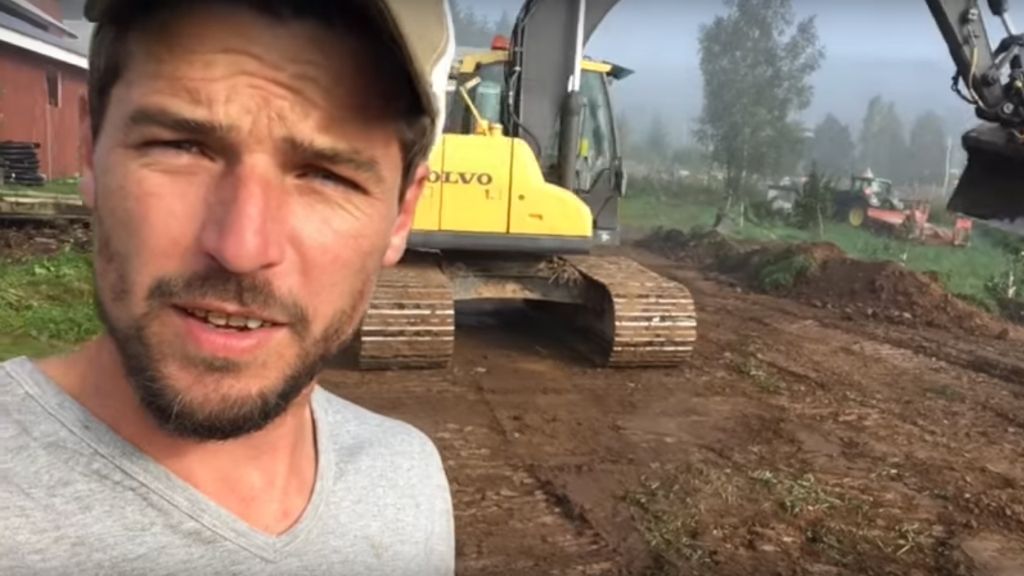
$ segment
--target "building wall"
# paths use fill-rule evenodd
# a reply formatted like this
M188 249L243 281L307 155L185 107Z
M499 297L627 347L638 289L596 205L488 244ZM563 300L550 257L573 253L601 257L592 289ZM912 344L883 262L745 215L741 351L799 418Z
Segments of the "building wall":
M73 177L80 174L79 138L84 111L87 83L87 72L67 65L51 61L45 58L11 46L0 44L0 141L7 140L38 142L42 145L38 151L41 164L40 171L50 179ZM59 81L59 104L56 108L50 104L47 76L48 72L55 72Z

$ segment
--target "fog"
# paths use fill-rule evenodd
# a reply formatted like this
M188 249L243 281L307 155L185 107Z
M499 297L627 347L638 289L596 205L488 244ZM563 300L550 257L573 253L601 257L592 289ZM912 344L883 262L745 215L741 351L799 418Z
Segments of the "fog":
M924 0L793 0L799 18L815 16L820 39L827 53L821 68L813 77L815 96L813 104L800 118L812 127L832 112L857 134L869 99L876 94L894 102L906 125L926 110L934 110L946 120L949 133L956 133L973 123L973 111L950 90L954 65ZM646 130L652 114L660 114L669 125L677 143L686 143L702 104L702 82L698 60L698 28L726 10L721 0L623 0L609 15L586 49L591 57L614 61L638 72L616 88L616 102L638 131ZM514 0L463 0L463 4L495 20L504 9L514 14L521 3ZM990 22L990 35L1000 38L1003 30L997 22Z

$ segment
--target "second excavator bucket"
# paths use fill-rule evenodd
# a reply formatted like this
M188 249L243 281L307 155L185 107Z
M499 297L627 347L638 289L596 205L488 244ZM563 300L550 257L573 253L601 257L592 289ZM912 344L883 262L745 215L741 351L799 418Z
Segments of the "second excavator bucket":
M963 145L968 157L968 162L948 206L950 211L1005 227L1012 226L1017 233L1024 235L1024 143L1014 131L996 125L985 125L964 134Z

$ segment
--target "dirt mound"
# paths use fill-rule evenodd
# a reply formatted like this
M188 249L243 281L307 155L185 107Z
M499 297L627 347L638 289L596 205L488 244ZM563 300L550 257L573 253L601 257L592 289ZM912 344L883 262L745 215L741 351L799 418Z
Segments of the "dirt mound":
M83 251L91 248L91 234L87 225L79 223L55 222L51 223L29 222L5 222L0 225L0 259L12 260L56 254L68 247Z
M878 319L904 325L925 326L990 337L1006 335L1006 326L996 318L948 294L937 278L909 270L894 262L869 262L852 259L838 246L829 242L800 244L743 244L735 242L716 232L688 233L659 229L640 242L640 246L671 259L693 264L705 270L723 274L751 289L796 299L818 307L839 310L850 319Z
M717 231L697 232L688 233L677 229L669 229L657 228L646 237L638 241L637 245L647 250L669 258L673 260L689 262L701 266L706 266L714 263L732 259L744 253L743 247L738 243L729 239Z
M829 261L846 258L846 254L836 245L830 243L798 244L772 243L758 246L707 262L705 267L740 279L746 284L767 292L776 292L791 287L806 275Z
M893 262L867 262L844 257L825 260L793 286L790 294L818 306L841 309L847 316L877 318L904 325L921 325L948 330L991 336L999 335L1005 328L999 321L986 313L950 295L934 277L909 270Z

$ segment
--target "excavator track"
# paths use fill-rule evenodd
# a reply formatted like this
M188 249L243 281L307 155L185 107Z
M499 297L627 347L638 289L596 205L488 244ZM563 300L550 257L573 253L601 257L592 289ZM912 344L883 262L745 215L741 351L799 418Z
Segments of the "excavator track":
M679 365L691 355L697 338L697 320L694 302L691 294L683 285L660 276L628 258L612 256L569 256L564 259L603 289L603 302L590 303L600 309L602 317L598 323L591 325L591 338L597 342L604 365L611 367L651 367Z
M358 360L360 368L372 370L393 369L424 369L443 368L449 366L454 350L455 324L454 298L451 283L435 262L426 259L383 270L360 331Z
M569 342L603 367L653 367L679 365L691 355L697 337L695 304L687 288L657 274L627 258L612 256L568 256L545 260L529 259L481 260L455 258L441 263L428 258L410 260L383 271L360 332L358 362L361 369L431 369L448 367L454 351L456 299L520 298L533 302L541 321L551 321L556 332L568 327Z

